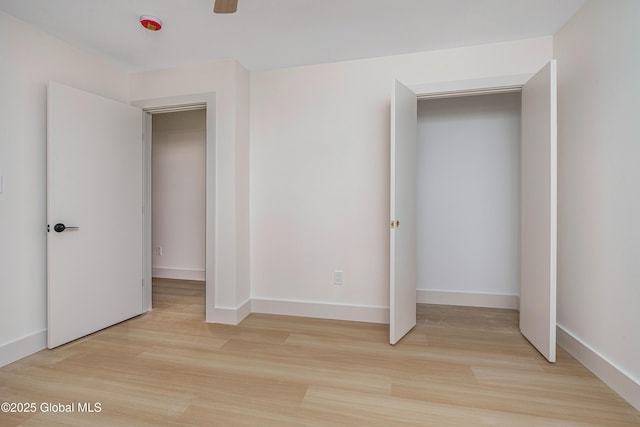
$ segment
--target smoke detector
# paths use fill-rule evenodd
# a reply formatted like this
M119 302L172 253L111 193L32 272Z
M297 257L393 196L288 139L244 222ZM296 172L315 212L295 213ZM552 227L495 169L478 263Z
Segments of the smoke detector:
M153 31L159 31L162 27L162 21L158 18L154 16L150 15L142 15L139 19L142 26L148 30Z

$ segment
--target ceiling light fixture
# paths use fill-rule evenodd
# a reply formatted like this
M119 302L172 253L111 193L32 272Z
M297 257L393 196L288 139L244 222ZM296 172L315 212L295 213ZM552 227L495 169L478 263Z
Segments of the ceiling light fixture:
M158 18L154 16L148 15L142 15L139 19L142 26L148 30L153 31L159 31L162 27L162 21Z

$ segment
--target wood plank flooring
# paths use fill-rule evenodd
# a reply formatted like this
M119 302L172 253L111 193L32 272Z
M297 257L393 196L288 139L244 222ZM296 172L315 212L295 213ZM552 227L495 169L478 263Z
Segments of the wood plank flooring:
M0 369L0 402L36 403L36 413L0 413L0 426L218 426L282 426L297 425L320 426L640 426L640 414L559 347L557 364L549 364L519 335L516 311L445 306L419 305L417 327L395 347L389 346L387 325L252 314L237 327L204 323L204 285L200 282L154 281L154 308L151 312L53 350L45 350ZM44 412L48 404L73 404L73 412ZM79 403L99 404L100 412L81 412Z

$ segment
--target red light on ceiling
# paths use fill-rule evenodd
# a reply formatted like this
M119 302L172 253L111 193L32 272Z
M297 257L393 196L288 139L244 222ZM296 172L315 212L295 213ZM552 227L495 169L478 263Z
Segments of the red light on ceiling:
M143 15L141 16L140 17L140 22L143 27L151 31L159 31L162 27L162 23L160 19L156 17L149 15Z

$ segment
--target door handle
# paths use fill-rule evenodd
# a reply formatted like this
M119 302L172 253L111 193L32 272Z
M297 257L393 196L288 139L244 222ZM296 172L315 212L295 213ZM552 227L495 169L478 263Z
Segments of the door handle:
M59 233L64 231L67 230L74 229L76 230L80 228L76 226L64 226L66 225L62 223L58 223L54 225L54 231L59 232Z

